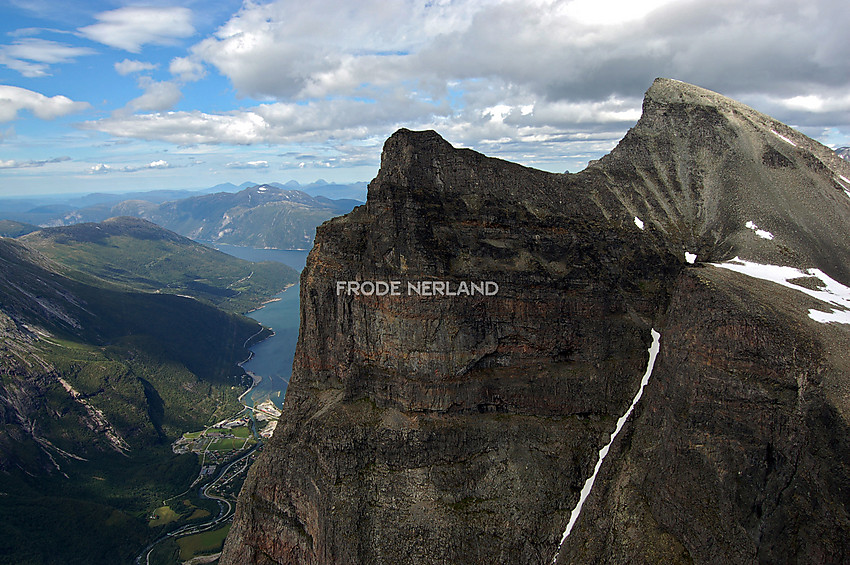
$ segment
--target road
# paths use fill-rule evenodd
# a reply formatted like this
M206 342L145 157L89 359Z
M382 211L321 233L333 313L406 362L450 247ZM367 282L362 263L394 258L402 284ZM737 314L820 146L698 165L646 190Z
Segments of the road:
M237 463L246 463L246 459L263 444L261 442L256 444L238 458L229 463L220 470L213 481L199 488L199 497L217 501L219 508L219 512L217 516L209 521L199 524L186 525L165 534L148 545L138 556L134 562L138 565L150 565L150 555L156 545L167 539L188 536L218 528L223 523L231 518L235 507L232 502L209 491L223 480ZM237 471L237 474L245 471L247 464L242 469Z

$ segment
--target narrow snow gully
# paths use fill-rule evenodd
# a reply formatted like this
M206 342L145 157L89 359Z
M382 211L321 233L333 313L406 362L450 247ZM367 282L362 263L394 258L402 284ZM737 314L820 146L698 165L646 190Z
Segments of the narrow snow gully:
M652 343L648 351L649 357L646 370L639 388L628 409L618 420L614 431L608 443L600 449L599 456L592 475L586 481L582 489L578 503L572 511L569 522L562 536L559 546L559 550L553 558L552 563L556 562L561 548L571 532L579 516L584 503L592 490L595 480L604 460L608 453L611 446L625 424L642 395L644 388L650 379L660 346L660 333L651 328Z

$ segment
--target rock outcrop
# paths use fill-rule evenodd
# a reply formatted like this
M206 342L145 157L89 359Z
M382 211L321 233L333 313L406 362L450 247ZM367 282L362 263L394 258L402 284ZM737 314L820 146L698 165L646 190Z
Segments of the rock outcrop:
M850 337L847 326L815 322L808 309L825 307L813 296L712 265L738 257L761 263L820 269L800 276L799 284L821 289L827 276L850 286L850 200L843 190L850 168L831 151L772 119L715 93L661 78L647 91L643 116L613 152L578 174L550 174L452 147L434 132L399 131L385 143L380 172L370 185L367 204L320 227L301 284L302 321L293 375L279 426L244 487L221 562L269 564L536 563L604 563L834 561L850 559L841 542L850 532L850 452L847 448L850 373L842 354ZM651 327L661 331L661 353L644 394L607 456L572 533L561 544L562 534L602 448L636 395L647 362ZM461 282L494 281L497 294L419 296L406 286L423 280L457 288ZM354 294L346 281L399 281L399 295Z

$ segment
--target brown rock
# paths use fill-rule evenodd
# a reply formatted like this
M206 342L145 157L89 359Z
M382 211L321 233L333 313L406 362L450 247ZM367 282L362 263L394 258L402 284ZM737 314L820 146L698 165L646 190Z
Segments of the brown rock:
M269 446L245 483L222 563L551 563L580 491L618 419L631 404L646 365L650 326L662 332L662 349L656 371L634 415L615 442L575 530L560 549L559 562L774 562L792 556L798 561L839 562L846 557L839 541L848 534L846 362L830 348L846 345L847 328L819 325L806 315L814 299L711 266L687 266L684 251L715 261L740 256L768 262L818 268L849 284L850 200L832 186L832 176L848 169L829 150L740 104L690 85L659 79L647 93L642 119L611 154L577 175L545 173L452 147L433 132L398 131L386 142L379 174L370 185L367 204L320 227L301 284L302 321L294 371L280 423ZM495 296L353 296L337 293L336 281L496 281L500 290ZM751 219L777 234L776 242L761 240L744 224Z

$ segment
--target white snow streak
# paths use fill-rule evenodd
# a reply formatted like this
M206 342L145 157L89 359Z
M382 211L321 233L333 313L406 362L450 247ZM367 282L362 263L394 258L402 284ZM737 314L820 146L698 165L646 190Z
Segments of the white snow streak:
M651 328L651 334L653 341L649 349L649 360L639 388L630 406L623 416L617 421L616 427L608 443L600 449L598 459L591 477L586 480L581 492L579 502L572 511L570 519L560 541L559 548L563 545L577 521L583 505L590 493L604 459L607 455L612 444L628 419L642 395L643 390L649 381L660 347L660 333ZM553 564L557 559L559 551L553 558Z
M846 195L850 198L850 182L847 178L842 175L838 175L834 179L837 184L841 187Z
M634 218L634 222L639 229L644 230L644 223L641 219L636 216Z
M809 315L813 320L823 323L833 322L846 324L850 324L850 289L827 275L819 269L813 268L802 270L791 267L761 264L743 260L736 256L732 261L713 265L735 271L751 277L773 282L808 295L816 299L835 307L828 312L813 309L809 309ZM823 290L813 290L788 281L800 277L816 278L823 284L818 286Z
M759 229L757 225L752 221L748 221L744 226L752 230L760 237L764 239L771 240L774 238L773 234L765 230Z
M771 129L770 131L779 138L797 148L797 144L792 141L788 138Z
M694 264L696 260L697 256L696 254L685 252L685 258L686 262L690 264Z

